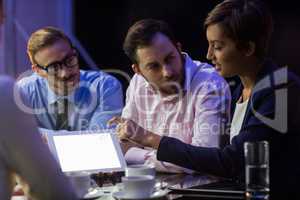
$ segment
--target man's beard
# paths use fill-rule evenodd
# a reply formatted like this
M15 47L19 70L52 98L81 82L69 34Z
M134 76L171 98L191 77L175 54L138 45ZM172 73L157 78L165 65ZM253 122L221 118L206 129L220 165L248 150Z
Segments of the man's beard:
M159 89L161 93L162 92L165 95L174 95L180 93L181 90L182 92L182 85L180 79L176 80L170 81L165 81L161 86Z

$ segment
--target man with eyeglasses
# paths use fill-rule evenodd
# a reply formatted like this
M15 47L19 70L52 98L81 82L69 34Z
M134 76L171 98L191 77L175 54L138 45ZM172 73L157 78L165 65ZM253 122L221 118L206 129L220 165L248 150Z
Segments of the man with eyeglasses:
M18 85L20 89L20 99L26 100L25 102L29 101L29 104L25 104L21 101L16 103L24 111L32 111L35 115L37 119L39 127L54 130L93 130L106 128L106 123L111 117L120 115L123 105L123 100L122 87L117 79L101 71L88 71L80 70L77 53L68 37L61 31L53 27L45 27L34 32L29 39L27 47L27 51L32 65L33 74L18 81Z

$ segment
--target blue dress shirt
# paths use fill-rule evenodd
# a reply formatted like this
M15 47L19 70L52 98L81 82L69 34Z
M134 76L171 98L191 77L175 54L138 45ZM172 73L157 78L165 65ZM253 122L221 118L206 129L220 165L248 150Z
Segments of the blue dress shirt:
M17 102L18 106L24 111L31 112L35 115L39 127L54 130L56 123L55 103L61 99L67 98L69 103L69 114L68 118L70 130L91 130L104 129L108 120L115 116L120 115L123 107L123 98L122 87L118 80L112 76L100 71L86 71L80 70L80 80L79 85L72 93L67 96L58 96L51 90L46 79L35 73L18 81L17 85L20 90L21 101ZM26 104L22 102L30 102Z

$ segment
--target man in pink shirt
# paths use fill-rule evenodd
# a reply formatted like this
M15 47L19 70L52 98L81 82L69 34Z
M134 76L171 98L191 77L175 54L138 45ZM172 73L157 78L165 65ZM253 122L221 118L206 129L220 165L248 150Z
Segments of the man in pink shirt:
M229 88L226 82L210 65L197 61L193 61L187 54L182 52L180 43L177 42L173 34L166 23L161 21L150 19L146 19L137 22L129 29L123 45L124 50L133 63L132 67L135 73L127 90L126 99L126 104L122 113L122 118L116 118L110 121L119 123L117 128L120 132L122 128L123 119L128 119L133 121L144 129L149 130L160 135L169 136L182 140L183 142L197 146L212 147L219 147L221 142L221 137L220 133L225 133L231 97ZM153 164L158 171L178 173L192 171L174 165L169 163L157 161L156 156L156 152L152 149L144 149L129 142L123 142L125 157L128 164Z

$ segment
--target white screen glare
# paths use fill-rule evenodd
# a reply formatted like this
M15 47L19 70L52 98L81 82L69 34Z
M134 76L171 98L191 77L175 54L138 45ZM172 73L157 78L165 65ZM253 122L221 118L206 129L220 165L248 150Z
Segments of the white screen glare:
M119 160L117 152L114 145L110 134L83 134L81 135L62 135L54 136L53 138L57 153L60 164L63 172L77 171L92 170L103 169L116 168L120 168L121 164Z

